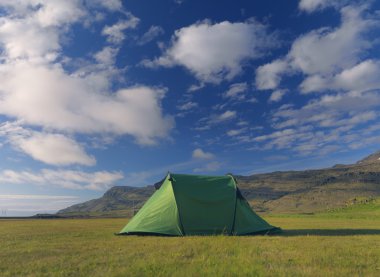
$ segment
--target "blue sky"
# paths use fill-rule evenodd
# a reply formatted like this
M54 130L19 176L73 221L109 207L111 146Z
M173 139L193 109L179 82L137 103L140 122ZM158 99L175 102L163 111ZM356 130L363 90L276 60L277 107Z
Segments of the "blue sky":
M70 205L100 196L112 185L145 186L161 179L167 171L202 174L224 174L230 172L243 175L281 170L329 167L337 163L351 163L379 149L380 135L379 111L380 103L380 3L375 1L296 0L292 1L221 1L175 0L157 1L135 0L128 1L110 0L1 0L0 8L0 209L10 215L25 215L40 212L52 212Z

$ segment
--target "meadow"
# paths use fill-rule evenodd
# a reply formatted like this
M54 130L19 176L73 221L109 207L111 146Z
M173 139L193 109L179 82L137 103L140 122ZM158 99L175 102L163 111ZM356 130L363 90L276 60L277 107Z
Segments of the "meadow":
M283 233L277 235L232 237L225 236L191 237L158 237L114 236L128 221L122 218L82 219L58 219L0 220L0 276L179 276L380 276L380 211L378 202L311 215L294 214L280 215L263 215L271 224L283 228Z

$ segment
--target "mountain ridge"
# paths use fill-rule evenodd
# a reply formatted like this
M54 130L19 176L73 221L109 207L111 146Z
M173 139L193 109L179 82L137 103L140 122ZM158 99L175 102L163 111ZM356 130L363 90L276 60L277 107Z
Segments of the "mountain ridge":
M256 211L260 212L275 213L309 213L342 207L351 203L358 198L375 198L380 196L380 150L353 164L344 165L340 164L329 168L294 171L278 171L270 173L264 173L247 176L234 175L241 191ZM106 191L102 197L78 204L59 211L58 215L79 215L110 216L116 215L125 216L131 215L144 204L147 199L154 193L155 188L162 180L155 184L144 187L120 186L115 186Z

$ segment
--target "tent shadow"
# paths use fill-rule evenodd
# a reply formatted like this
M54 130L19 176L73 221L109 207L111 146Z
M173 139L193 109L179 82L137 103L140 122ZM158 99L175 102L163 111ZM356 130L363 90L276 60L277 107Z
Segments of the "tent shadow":
M271 235L274 236L283 236L287 237L298 236L342 236L365 235L380 235L380 229L283 229L281 233Z

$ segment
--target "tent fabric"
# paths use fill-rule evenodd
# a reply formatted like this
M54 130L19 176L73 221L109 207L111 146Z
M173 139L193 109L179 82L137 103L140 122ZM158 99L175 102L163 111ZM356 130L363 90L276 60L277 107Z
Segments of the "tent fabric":
M237 235L245 235L259 233L268 233L279 229L270 225L253 211L248 203L241 194L234 179L231 175L223 176L210 176L175 174L168 174L160 187L148 200L138 212L119 233L123 235L134 234L144 234L177 236L194 235L214 235L218 234Z
M153 233L167 235L175 235L179 236L183 235L182 228L179 223L179 219L178 210L172 186L169 180L169 175L160 187L147 201L144 205L125 227L120 233Z

